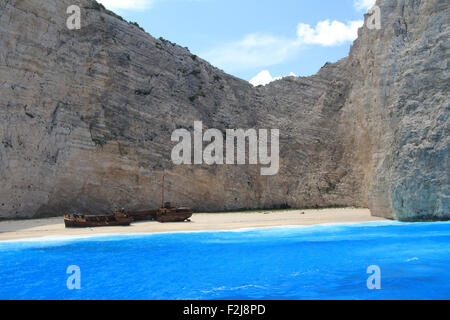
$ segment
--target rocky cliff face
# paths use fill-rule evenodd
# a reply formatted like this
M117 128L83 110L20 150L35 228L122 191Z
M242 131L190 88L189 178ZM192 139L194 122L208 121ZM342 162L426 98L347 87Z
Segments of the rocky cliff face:
M349 58L352 70L352 87L341 116L342 130L347 133L346 141L353 142L358 152L353 158L357 161L348 160L365 173L363 189L367 191L368 204L373 214L402 220L445 219L450 218L449 201L449 162L450 147L449 129L450 85L449 60L450 54L449 1L384 0L377 3L381 7L382 26L380 30L362 29L351 50ZM369 159L362 158L361 152L369 154Z
M342 205L370 206L374 214L399 219L448 218L449 188L448 174L449 54L448 1L388 0L379 2L382 12L382 30L362 28L348 58L322 68L317 75L305 78L288 77L264 87L254 88L248 83L224 73L183 48L162 39L155 39L135 26L119 19L88 0L77 2L82 11L82 29L70 31L66 26L66 8L74 3L70 0L0 1L0 218L38 217L63 214L69 212L104 213L120 206L130 210L159 206L160 202L162 172L166 173L166 192L171 200L201 210L213 211L246 208L296 207ZM192 128L195 121L202 121L205 128L280 129L280 173L274 176L261 176L259 166L173 165L170 156L175 143L171 142L171 133L178 128Z

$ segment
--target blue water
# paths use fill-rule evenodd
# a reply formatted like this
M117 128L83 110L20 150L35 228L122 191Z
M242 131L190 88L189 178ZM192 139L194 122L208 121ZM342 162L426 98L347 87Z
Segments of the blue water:
M450 298L450 223L415 223L382 222L350 225L325 225L306 227L276 228L242 231L162 234L125 236L107 236L75 239L8 242L0 242L0 299L446 299ZM369 290L366 283L369 276L366 271L369 265L378 265L381 271L381 290ZM68 290L66 283L69 276L66 272L69 265L76 265L80 268L81 290Z

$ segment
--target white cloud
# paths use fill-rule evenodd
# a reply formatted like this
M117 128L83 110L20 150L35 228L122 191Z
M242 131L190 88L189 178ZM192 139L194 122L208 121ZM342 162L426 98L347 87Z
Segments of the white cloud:
M265 85L273 81L281 79L281 77L279 77L273 78L268 70L264 70L262 71L249 81L253 86Z
M357 10L362 11L367 11L375 5L376 1L377 0L354 0L354 6Z
M156 0L96 0L100 3L104 5L107 9L114 10L118 9L133 10L143 10L148 9L152 7Z
M274 81L282 79L282 77L272 77L272 76L268 70L263 70L253 78L249 81L253 86L266 85ZM290 76L292 76L296 77L296 76L292 71L289 75Z
M318 22L315 28L313 28L307 24L300 23L297 28L297 34L301 43L310 44L316 44L324 46L331 46L338 45L355 40L357 37L358 29L363 26L364 21L361 20L357 21L351 21L346 24L338 21L331 22L328 20Z
M242 40L235 42L227 43L207 52L203 55L207 60L229 72L233 72L245 69L258 68L262 66L269 66L278 64L286 60L295 54L299 50L299 46L295 42L290 39L283 38L270 35L260 34L250 34L245 36Z
M314 28L307 24L300 23L297 28L297 37L293 38L286 38L263 34L249 34L239 41L227 43L201 55L215 65L231 73L254 68L263 68L279 64L288 60L294 56L308 45L334 46L353 41L357 38L357 29L363 25L363 20L355 21L344 23L337 21L324 20L319 22Z

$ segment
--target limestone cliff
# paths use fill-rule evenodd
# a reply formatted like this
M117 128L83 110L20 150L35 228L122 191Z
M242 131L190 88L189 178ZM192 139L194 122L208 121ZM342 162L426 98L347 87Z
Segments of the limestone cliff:
M0 218L37 217L63 214L69 212L104 213L120 206L130 210L159 206L162 171L166 171L167 193L170 199L198 210L218 211L231 209L344 205L370 206L374 214L400 219L448 218L449 189L448 164L449 9L447 1L392 0L378 1L382 11L382 30L362 28L348 58L325 66L315 76L304 78L288 77L264 87L253 88L249 83L226 74L183 48L162 39L155 39L136 26L126 22L91 1L53 0L0 0ZM194 121L202 121L206 128L260 128L280 130L280 173L274 176L260 176L258 166L241 166L173 165L170 158L172 146L171 135L176 128L192 128ZM66 28L67 6L78 4L82 10L82 29L70 31Z
M450 219L449 201L450 191L449 171L450 139L449 134L450 88L449 59L450 55L449 2L440 0L433 1L385 0L376 2L381 7L382 26L380 30L362 29L350 52L352 87L341 116L341 124L348 150L359 150L347 160L365 173L363 190L367 190L368 205L374 215L406 220Z

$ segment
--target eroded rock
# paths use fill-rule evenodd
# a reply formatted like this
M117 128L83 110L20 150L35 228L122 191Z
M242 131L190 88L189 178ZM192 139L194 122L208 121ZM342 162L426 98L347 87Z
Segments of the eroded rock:
M249 83L226 74L183 48L162 39L155 39L136 26L123 21L87 0L80 1L82 12L82 29L70 31L66 27L66 8L73 3L67 0L0 1L0 217L8 218L54 216L76 211L88 213L104 213L120 207L129 210L160 206L162 172L166 172L166 194L171 200L198 210L217 211L247 208L306 207L338 205L369 206L373 214L398 219L445 219L449 217L448 132L449 98L449 10L447 1L378 0L382 15L382 30L361 29L348 58L325 66L316 75L305 78L288 77L263 87L253 88ZM261 176L258 166L174 166L171 161L171 133L178 128L192 129L193 121L202 121L206 128L229 129L280 129L280 173L275 176Z

